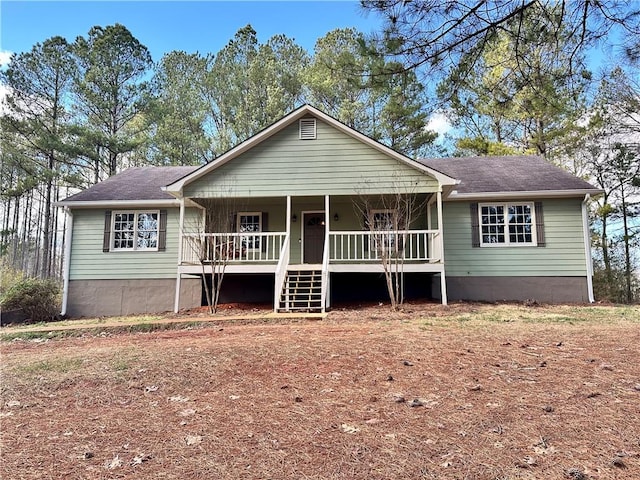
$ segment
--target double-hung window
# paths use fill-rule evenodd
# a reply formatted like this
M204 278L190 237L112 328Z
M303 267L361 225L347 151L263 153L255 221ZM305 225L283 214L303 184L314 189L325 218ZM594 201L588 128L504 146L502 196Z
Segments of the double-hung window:
M158 250L159 228L159 210L151 211L117 211L112 213L112 250L116 251L123 250L149 250L153 251Z
M237 215L237 230L239 233L262 232L262 212L239 212ZM242 249L247 251L258 250L261 248L261 237L253 235L242 235L240 238Z
M479 215L480 237L481 246L536 246L536 225L534 204L530 203L513 203L495 204L479 204Z

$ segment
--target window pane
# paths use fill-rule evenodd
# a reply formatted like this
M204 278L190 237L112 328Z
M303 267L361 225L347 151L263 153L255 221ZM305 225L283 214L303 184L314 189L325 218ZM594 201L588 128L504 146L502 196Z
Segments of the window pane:
M261 215L241 215L239 217L239 233L252 232L261 232ZM241 244L244 249L260 249L260 237L256 236L243 236L241 239Z
M481 221L482 243L488 244L505 243L504 221L504 206L500 205L486 205L481 207Z
M116 213L114 216L114 221L113 236L114 240L113 249L133 249L134 245L133 240L135 228L135 213Z
M138 213L137 226L137 249L153 249L157 248L158 224L158 213L143 212Z
M530 205L522 204L524 205L511 205L508 207L509 229L509 239L510 243L519 244L533 243L532 228L532 214Z
M394 230L393 217L392 212L374 212L374 226L375 230Z

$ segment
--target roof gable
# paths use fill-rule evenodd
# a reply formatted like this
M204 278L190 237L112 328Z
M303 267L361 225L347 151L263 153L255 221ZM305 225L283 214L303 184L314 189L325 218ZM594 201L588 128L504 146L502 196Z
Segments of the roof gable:
M252 148L185 185L182 191L183 196L196 198L228 196L243 197L276 197L285 196L376 194L400 191L433 192L439 189L438 181L421 169L400 161L347 134L330 123L315 118L317 134L315 140L300 140L297 122L290 124Z
M167 186L166 190L177 197L181 196L185 187L204 176L221 168L228 163L254 149L284 130L293 126L297 129L297 121L303 118L308 118L312 117L360 143L365 146L423 175L427 175L435 180L441 185L453 185L457 182L452 178L417 162L368 137L345 125L332 117L309 105L303 105L278 121L208 164ZM309 144L313 141L305 141L306 148L312 148Z

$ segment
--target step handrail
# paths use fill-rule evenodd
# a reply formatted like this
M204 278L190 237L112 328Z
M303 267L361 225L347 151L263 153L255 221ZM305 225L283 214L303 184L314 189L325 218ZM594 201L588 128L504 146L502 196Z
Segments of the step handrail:
M321 277L321 311L323 314L326 310L327 287L329 275L330 242L329 239L330 238L328 228L325 237L325 241L323 255Z
M280 253L280 257L275 272L274 299L274 312L277 313L280 305L280 297L283 291L287 273L287 268L289 261L290 251L290 235L286 234ZM288 307L288 295L287 297L287 309Z

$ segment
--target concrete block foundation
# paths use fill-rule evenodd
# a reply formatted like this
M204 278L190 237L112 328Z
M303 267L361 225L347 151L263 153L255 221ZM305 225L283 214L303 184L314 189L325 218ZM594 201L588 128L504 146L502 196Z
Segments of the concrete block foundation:
M86 280L70 280L69 285L67 313L70 317L89 317L112 316L164 312L173 310L176 284L175 278L169 279ZM201 305L201 281L199 277L186 277L181 279L180 309L197 307Z
M462 277L446 276L448 300L485 301L489 302L504 301L536 301L546 303L585 303L589 302L587 281L586 277L527 277L503 276ZM440 276L434 276L432 286L433 297L440 300Z

